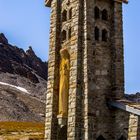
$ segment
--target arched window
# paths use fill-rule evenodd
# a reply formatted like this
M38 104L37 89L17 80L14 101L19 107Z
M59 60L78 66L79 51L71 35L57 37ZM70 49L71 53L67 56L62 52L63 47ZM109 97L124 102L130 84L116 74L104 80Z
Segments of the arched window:
M128 140L123 136L122 136L117 140Z
M62 13L62 22L68 21L67 20L67 11L65 9Z
M105 8L102 12L102 20L108 20L108 13L106 9Z
M108 38L108 33L106 29L103 29L102 32L102 41L103 41L107 42Z
M99 41L99 35L100 37L99 28L97 27L95 27L95 40L98 41Z
M62 31L62 37L61 35L62 39L62 41L63 43L66 39L66 34L67 34L65 30Z
M105 138L101 135L95 140L105 140Z
M95 19L99 19L100 17L100 11L98 7L95 7L94 12L95 16L94 14Z
M69 11L69 19L73 18L72 17L72 7Z
M68 39L72 38L71 37L71 27L68 32Z

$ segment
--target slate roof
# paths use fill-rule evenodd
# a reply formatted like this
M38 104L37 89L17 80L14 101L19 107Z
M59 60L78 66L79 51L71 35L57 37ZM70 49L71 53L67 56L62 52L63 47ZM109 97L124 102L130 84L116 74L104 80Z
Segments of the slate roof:
M116 108L126 111L130 113L132 113L136 115L140 116L140 103L138 103L125 99L120 100L112 101L108 102L109 105Z

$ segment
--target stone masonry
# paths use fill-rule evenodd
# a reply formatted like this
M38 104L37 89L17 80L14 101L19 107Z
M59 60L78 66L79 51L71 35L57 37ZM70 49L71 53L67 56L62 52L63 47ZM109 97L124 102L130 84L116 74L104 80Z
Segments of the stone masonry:
M122 3L128 1L122 0L46 0L46 6L51 7L50 40L49 60L48 67L48 80L46 110L46 115L45 138L47 140L124 140L128 139L129 117L130 113L119 110L107 105L108 101L118 100L124 98L124 69L123 46L123 40ZM63 127L60 126L57 114L58 116L59 82L60 49L66 49L70 56L70 67L69 86L68 109L68 115L66 123ZM131 131L130 127L129 131Z

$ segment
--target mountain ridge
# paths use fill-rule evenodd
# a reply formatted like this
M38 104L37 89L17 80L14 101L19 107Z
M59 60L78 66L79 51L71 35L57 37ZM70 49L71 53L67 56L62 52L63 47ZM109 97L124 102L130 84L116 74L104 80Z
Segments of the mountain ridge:
M0 121L37 121L41 122L44 121L45 111L45 97L47 84L48 70L47 62L43 62L39 57L38 58L30 45L29 49L25 51L22 49L17 47L10 44L9 44L8 40L3 33L0 33L0 109L1 107L0 114Z

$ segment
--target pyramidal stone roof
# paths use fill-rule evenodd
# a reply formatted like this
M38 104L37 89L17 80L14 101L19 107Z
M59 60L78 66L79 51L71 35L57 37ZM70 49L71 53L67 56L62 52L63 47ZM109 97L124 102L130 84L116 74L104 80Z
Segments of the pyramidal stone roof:
M51 7L51 4L52 0L45 0L45 4L47 7ZM123 3L126 3L127 5L128 1L129 0L113 0L116 1Z

